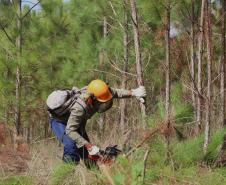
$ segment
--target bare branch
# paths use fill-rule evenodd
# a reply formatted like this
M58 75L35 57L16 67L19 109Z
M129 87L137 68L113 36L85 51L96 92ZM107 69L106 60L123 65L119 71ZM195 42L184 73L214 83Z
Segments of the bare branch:
M111 1L109 1L109 3L115 16L117 17L117 14ZM116 20L122 29L124 29L123 24L122 26L121 22L116 19Z
M150 151L149 149L148 149L145 154L144 157L143 164L144 162L143 166L144 165L142 173L142 181L144 184L144 181L146 173L145 174L146 170L147 162L148 155Z
M21 19L22 20L30 13L33 8L37 6L40 2L39 0L38 2L31 7L28 11Z
M88 71L91 71L104 73L110 75L111 75L120 79L122 78L114 74L107 71L100 70L96 69L88 69Z
M117 64L113 64L115 63L110 60L109 62L113 68L122 73L127 74L132 76L137 77L137 75L132 73L126 72L120 69L120 68L115 65Z
M0 23L1 30L3 31L10 42L15 46L15 42L14 44L13 40L7 32L2 24Z

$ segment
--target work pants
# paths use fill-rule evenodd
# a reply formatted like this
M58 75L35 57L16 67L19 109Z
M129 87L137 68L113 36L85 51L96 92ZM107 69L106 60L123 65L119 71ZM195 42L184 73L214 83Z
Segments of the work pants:
M79 162L81 157L81 159L87 159L88 157L88 152L86 148L85 147L77 148L76 143L76 142L72 140L69 136L65 134L65 130L66 126L65 124L60 122L55 119L52 119L51 117L50 122L51 128L54 133L59 141L64 145L63 160L66 162L71 162L69 161L75 162Z

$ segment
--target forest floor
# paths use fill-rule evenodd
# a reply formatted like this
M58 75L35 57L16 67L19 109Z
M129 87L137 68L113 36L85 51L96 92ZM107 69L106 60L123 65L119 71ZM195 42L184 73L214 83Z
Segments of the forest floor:
M43 141L36 143L30 144L29 148L25 145L20 145L16 151L6 146L0 148L0 185L72 185L76 184L81 185L140 185L144 184L148 185L152 184L159 185L222 185L226 184L226 167L215 167L210 164L216 155L219 147L219 144L225 132L221 131L213 135L207 155L202 155L202 137L198 138L192 138L185 141L179 141L174 138L171 139L170 158L167 163L165 159L166 153L165 141L160 135L155 137L150 140L141 148L135 152L128 158L122 155L118 156L115 162L111 167L107 166L101 166L100 169L87 169L83 163L76 165L66 164L61 161L63 147L59 145L59 143L54 140ZM147 151L149 154L147 157Z
M83 164L79 165L67 165L61 161L62 153L62 148L56 141L44 142L46 143L35 144L30 146L30 150L28 153L27 149L23 151L14 150L6 146L2 147L0 150L0 185L29 185L33 184L37 185L58 184L92 184L93 181L89 182L89 176L93 176L95 174L91 171L87 170ZM73 177L69 178L67 172L70 174L74 173ZM80 175L76 179L76 174Z

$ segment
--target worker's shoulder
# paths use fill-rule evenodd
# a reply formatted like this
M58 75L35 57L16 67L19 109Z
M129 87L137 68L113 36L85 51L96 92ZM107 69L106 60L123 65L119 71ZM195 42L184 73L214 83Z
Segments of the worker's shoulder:
M90 96L90 94L86 92L82 93L81 93L78 98L76 102L74 104L71 109L74 110L78 111L82 111L86 110L87 106L87 101Z
M85 102L87 102L91 95L90 96L90 92L89 94L86 90L85 92L82 92L79 97L79 98Z

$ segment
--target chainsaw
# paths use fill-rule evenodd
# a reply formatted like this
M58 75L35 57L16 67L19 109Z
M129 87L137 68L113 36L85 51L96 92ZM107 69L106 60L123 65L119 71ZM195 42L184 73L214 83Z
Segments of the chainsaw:
M98 163L102 164L106 164L111 165L114 161L115 159L122 151L117 148L117 145L111 145L107 147L103 150L99 150L99 153L96 155L89 156L90 159L96 161Z

